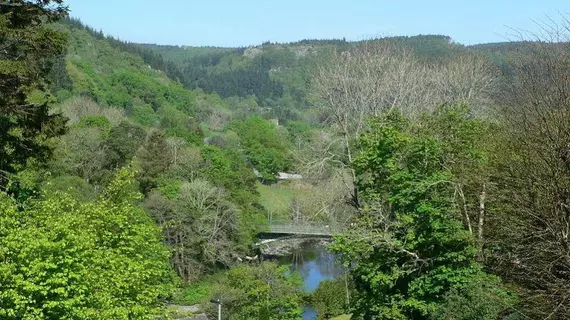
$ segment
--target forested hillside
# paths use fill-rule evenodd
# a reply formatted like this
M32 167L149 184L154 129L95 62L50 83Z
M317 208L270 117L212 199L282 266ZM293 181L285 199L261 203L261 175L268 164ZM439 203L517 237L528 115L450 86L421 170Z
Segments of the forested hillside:
M283 124L289 120L304 120L313 121L315 115L310 110L313 105L313 100L310 96L310 80L320 62L329 60L334 53L348 52L367 43L367 41L351 42L344 40L302 40L297 42L283 44L266 42L261 45L239 48L159 46L148 44L133 44L139 48L161 55L163 59L175 64L178 70L177 77L185 87L192 89L199 88L209 93L217 93L223 97L254 97L259 106L267 110L266 117L278 118ZM376 40L387 45L403 47L406 51L425 63L444 64L448 61L466 54L485 56L506 74L512 74L512 59L518 54L524 51L524 42L508 42L478 45L467 47L452 41L451 37L440 35L419 35L408 37L390 37Z
M258 231L267 223L263 207L259 203L254 166L269 180L275 179L276 172L290 166L287 154L288 135L261 118L251 118L251 127L232 120L233 113L244 119L259 112L256 102L246 98L227 101L215 93L187 89L175 78L169 78L175 70L158 55L108 37L74 20L64 20L54 25L31 24L25 32L50 32L63 43L49 58L52 66L42 74L45 86L29 92L29 101L45 101L61 127L52 136L42 134L32 140L47 151L44 159L37 150L10 167L4 167L8 183L3 183L1 233L2 247L9 251L1 251L0 315L4 319L23 319L34 313L40 314L39 319L59 319L70 313L73 319L140 319L159 314L162 303L172 299L176 288L195 282L203 276L233 266L248 252ZM263 136L247 132L263 127ZM51 14L51 8L47 7L37 15ZM32 250L37 258L21 254ZM34 300L22 299L33 294Z
M120 41L69 17L61 0L0 2L0 319L167 319L191 315L166 310L168 304L191 304L214 317L215 311L210 299L220 299L224 309L223 319L301 319L304 305L312 304L321 320L339 316L367 319L567 319L570 315L568 275L570 268L568 237L569 204L570 56L566 35L556 33L543 40L464 46L442 35L385 38L354 42L344 40L303 40L289 44L269 43L243 48L205 48L146 45ZM253 246L260 234L268 231L268 220L284 221L295 228L318 225L334 236L328 249L335 253L345 273L336 279L323 281L312 295L303 290L300 275L286 265L260 259L261 251Z
M332 50L345 51L356 46L357 42L349 42L345 40L302 40L294 43L283 44L266 42L261 45L244 48L213 48L162 46L143 44L138 46L162 55L165 59L177 63L184 75L183 83L192 88L199 87L209 92L216 92L223 96L245 96L255 94L260 104L270 106L271 102L266 98L281 98L288 95L298 103L304 104L307 92L308 72L318 61L322 61ZM399 45L404 45L423 59L430 60L442 60L450 57L454 54L463 50L463 46L452 42L448 36L428 35L424 36L386 38L382 40ZM260 76L264 79L254 83L247 83L255 75ZM277 81L278 85L272 84L271 80ZM283 87L286 91L281 91L279 87Z

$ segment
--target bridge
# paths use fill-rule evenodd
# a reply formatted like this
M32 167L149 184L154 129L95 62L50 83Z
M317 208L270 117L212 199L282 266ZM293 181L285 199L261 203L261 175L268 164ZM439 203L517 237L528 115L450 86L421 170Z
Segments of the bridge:
M324 236L329 237L340 232L342 228L335 224L328 224L325 222L320 223L316 222L301 222L283 221L279 221L271 220L268 227L264 233L273 234L299 235L308 236Z

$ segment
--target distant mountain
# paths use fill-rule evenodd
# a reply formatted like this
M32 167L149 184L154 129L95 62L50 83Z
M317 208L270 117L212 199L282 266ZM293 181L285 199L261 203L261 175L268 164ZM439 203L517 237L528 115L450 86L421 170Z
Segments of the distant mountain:
M103 41L104 45L115 49L119 52L127 53L140 57L145 65L154 71L162 71L163 75L190 90L199 89L207 94L217 94L223 98L236 97L243 100L253 97L259 106L269 111L268 117L277 118L284 121L302 119L301 113L311 105L307 98L311 71L317 63L325 61L332 50L345 51L362 44L364 41L352 42L341 39L307 39L289 43L274 43L266 42L260 45L237 48L177 46L133 43L120 41L84 25L77 20L69 19L64 24L75 33L85 32L98 41ZM528 44L524 42L510 42L494 43L466 46L452 41L448 35L419 35L382 38L376 40L407 47L421 59L428 62L437 63L444 62L459 54L471 53L484 55L507 75L512 73L510 65L516 54L524 53ZM72 64L71 73L83 66L81 62L69 59ZM113 99L119 99L120 95L112 94ZM110 59L108 65L117 64ZM104 58L109 53L101 53ZM100 92L113 92L106 89ZM65 84L63 77L61 83Z

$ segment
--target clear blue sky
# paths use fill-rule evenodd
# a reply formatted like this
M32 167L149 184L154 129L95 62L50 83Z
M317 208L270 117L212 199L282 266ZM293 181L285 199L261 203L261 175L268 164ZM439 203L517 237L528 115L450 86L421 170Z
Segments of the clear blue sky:
M443 34L451 36L453 40L465 44L504 41L509 33L509 28L532 30L538 29L533 21L545 21L548 16L559 19L561 14L570 12L570 0L442 0L285 0L143 0L67 0L72 16L79 18L88 25L124 40L136 42L181 45L210 46L236 46L257 45L264 41L290 42L302 39L343 38L354 40L379 36L430 34Z

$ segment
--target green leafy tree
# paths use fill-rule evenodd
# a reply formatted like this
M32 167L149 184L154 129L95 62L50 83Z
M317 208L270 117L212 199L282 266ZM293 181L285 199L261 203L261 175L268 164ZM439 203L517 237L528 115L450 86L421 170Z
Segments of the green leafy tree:
M106 133L108 133L109 132L111 128L111 124L107 118L103 115L98 115L94 116L85 116L80 118L80 123L79 121L78 127L89 128L98 128L102 131Z
M9 320L36 319L151 319L164 298L170 294L173 279L171 270L168 265L168 251L162 243L159 230L147 214L132 203L139 199L133 172L123 168L96 201L81 203L65 193L45 194L46 200L30 201L22 211L14 206L14 201L5 194L0 194L0 318Z
M65 129L65 121L63 117L49 112L49 97L47 91L49 72L54 58L64 52L67 40L63 34L54 30L45 24L56 21L66 15L67 9L62 4L62 0L36 0L34 1L3 1L0 5L0 188L4 188L8 180L8 175L13 173L30 158L44 159L49 156L51 149L44 143L45 139L63 134ZM34 101L30 99L31 93L36 93Z
M233 126L240 139L241 143L244 148L250 162L260 173L265 180L274 181L278 172L287 170L291 164L288 152L287 140L280 137L275 126L268 121L258 116L255 116L241 122L235 122Z
M352 283L347 281L346 275L338 279L322 281L314 292L310 296L310 304L316 311L319 319L329 319L344 314L349 313L349 302L350 297L353 293L353 288Z
M138 162L141 170L138 179L141 184L141 188L145 194L157 186L157 178L169 169L173 161L173 156L169 149L166 139L163 132L159 130L152 130L147 136L146 140L137 153Z
M302 303L301 280L298 274L289 272L288 267L269 262L265 262L257 266L241 265L229 270L225 276L214 290L213 297L222 301L223 305L223 319L236 320L247 320L251 319L268 320L287 320L300 319L302 314ZM212 309L212 315L216 312Z
M455 153L448 153L449 141L439 139L429 130L413 124L396 113L390 113L371 122L370 130L359 140L363 150L353 163L358 178L357 185L365 201L361 215L357 222L360 228L337 239L335 247L349 267L356 285L355 317L366 319L426 319L437 307L449 290L462 286L477 277L486 278L482 268L476 261L477 251L472 234L465 228L454 202L454 188L452 167ZM464 156L468 157L472 149L462 150ZM457 130L448 134L461 135L461 131Z
M507 317L515 311L509 307L516 303L518 299L510 292L500 289L501 284L498 277L485 276L487 277L474 278L470 282L454 288L445 294L443 300L432 314L430 319L435 320L485 320L508 319L518 319Z
M115 154L116 161L115 166L120 167L124 165L132 159L138 149L143 143L147 134L142 127L130 123L126 121L122 121L117 127L113 127L110 132L107 141L107 145L109 146L110 152Z
M215 146L207 145L202 148L202 153L205 163L201 173L209 180L215 184L223 186L230 192L232 196L239 204L248 206L253 204L257 199L256 182L256 178L251 167L246 163L247 159L241 153L234 149L227 149L223 150Z
M79 202L86 202L90 200L94 200L97 194L94 187L88 183L83 179L77 176L65 175L61 175L47 181L43 184L42 189L45 193L49 194L64 193L72 197Z

